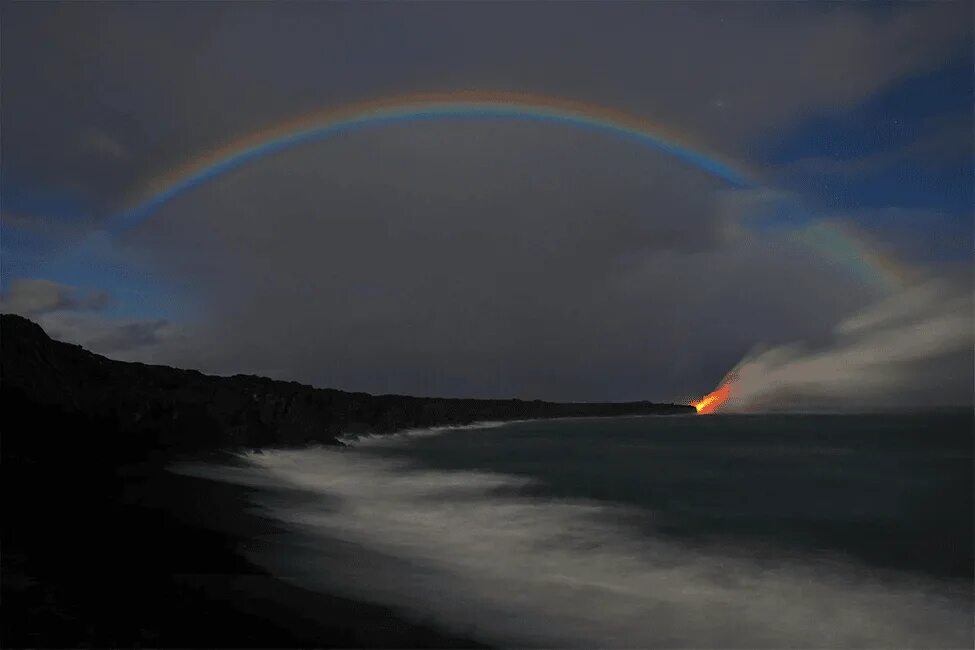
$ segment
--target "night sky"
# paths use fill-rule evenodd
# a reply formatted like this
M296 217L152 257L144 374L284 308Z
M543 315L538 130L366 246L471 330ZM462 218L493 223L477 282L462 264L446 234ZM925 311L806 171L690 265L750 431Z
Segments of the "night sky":
M843 359L880 359L888 404L953 404L972 400L973 124L973 13L969 2L879 4L750 2L58 3L8 2L2 6L1 308L33 317L53 335L114 358L169 364L222 374L244 372L350 390L430 395L588 400L688 400L710 391L741 358L771 349L834 350L852 333L876 333ZM472 112L372 122L247 160L135 213L178 180L178 170L223 147L301 117L417 93L465 93L499 97L525 95L590 105L640 123L678 149L669 153L627 135L564 121ZM930 344L907 355L881 319ZM810 361L788 376L833 381L828 364ZM749 180L737 184L708 168L716 160ZM864 382L848 373L832 382L841 394Z

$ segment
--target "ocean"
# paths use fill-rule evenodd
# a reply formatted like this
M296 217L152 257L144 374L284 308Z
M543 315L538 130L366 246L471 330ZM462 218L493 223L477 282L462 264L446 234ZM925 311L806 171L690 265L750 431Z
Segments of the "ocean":
M273 574L306 590L341 595L387 606L410 618L490 645L548 647L784 648L972 647L973 641L973 420L971 411L884 415L723 415L530 421L405 432L391 436L346 436L346 447L269 450L237 455L230 463L180 465L179 472L245 486L253 513L275 524L243 548L248 559Z

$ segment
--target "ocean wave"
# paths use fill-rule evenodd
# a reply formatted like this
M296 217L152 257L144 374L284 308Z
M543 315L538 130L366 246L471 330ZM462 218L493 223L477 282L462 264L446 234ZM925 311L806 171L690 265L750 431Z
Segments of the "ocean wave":
M254 501L264 515L290 531L277 545L260 545L251 558L275 574L315 591L341 592L382 603L494 644L575 647L972 647L971 594L959 594L938 583L871 573L867 568L783 558L774 561L738 552L696 549L650 537L626 523L638 512L598 501L544 499L524 490L532 481L494 472L429 470L401 459L380 458L365 450L317 448L241 454L246 466L230 472L214 467L212 478L259 487Z
M511 420L509 421L486 421L476 422L464 425L440 426L410 429L387 434L367 433L348 433L338 436L338 441L345 446L352 447L376 447L400 445L412 439L435 436L452 431L483 429L492 429L528 420Z

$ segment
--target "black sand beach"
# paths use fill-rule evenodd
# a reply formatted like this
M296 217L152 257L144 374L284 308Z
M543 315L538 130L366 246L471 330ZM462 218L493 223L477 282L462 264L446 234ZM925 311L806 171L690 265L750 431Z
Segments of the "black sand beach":
M246 489L169 472L169 457L128 464L78 462L75 454L57 454L35 463L18 450L5 448L3 482L7 497L3 546L4 647L477 647L476 643L399 616L386 608L341 597L309 592L275 578L246 561L242 552L274 532L269 523L247 511Z

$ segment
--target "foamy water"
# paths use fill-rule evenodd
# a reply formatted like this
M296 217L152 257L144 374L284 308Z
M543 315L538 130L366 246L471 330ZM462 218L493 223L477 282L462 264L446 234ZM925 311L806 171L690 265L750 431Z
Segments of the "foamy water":
M738 550L696 549L659 538L630 523L654 515L602 502L532 496L529 478L493 472L435 470L358 449L315 448L243 454L241 466L184 465L180 471L255 487L255 508L291 532L253 552L250 559L307 589L345 593L385 604L417 617L495 644L591 647L779 647L829 648L850 647L972 647L971 599L937 582L834 563L749 557Z
M388 447L402 444L412 439L436 436L451 431L492 429L513 423L524 422L529 420L513 420L511 421L485 421L477 422L466 425L458 425L408 429L388 434L350 433L339 436L338 440L345 446L352 447Z

